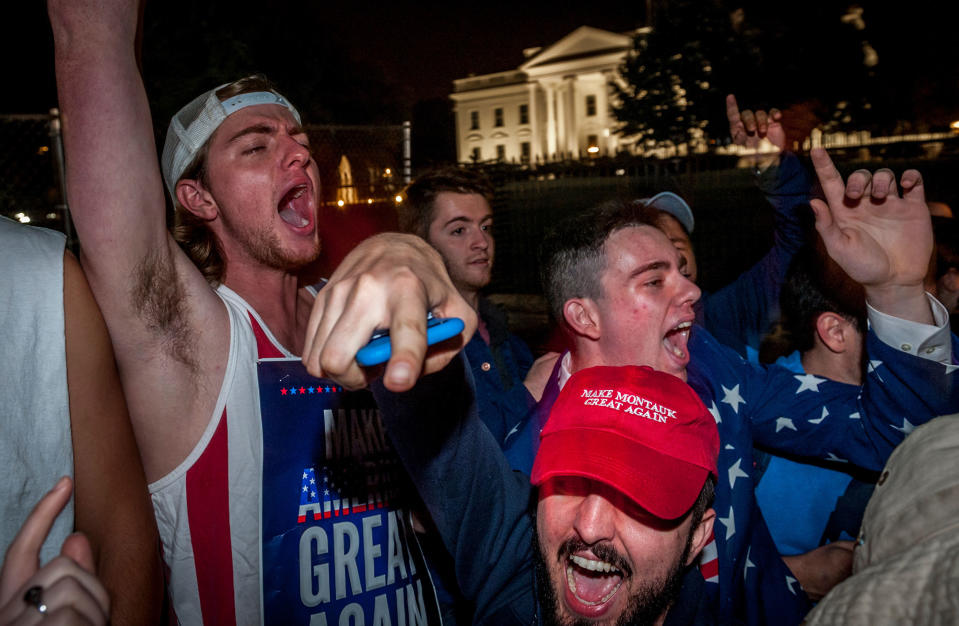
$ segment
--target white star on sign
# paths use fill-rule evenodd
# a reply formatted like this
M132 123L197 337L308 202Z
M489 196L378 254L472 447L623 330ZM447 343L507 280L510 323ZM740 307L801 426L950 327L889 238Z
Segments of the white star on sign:
M909 435L916 427L907 419L903 417L903 426L899 427L892 425L889 426L896 430L901 432L906 435Z
M719 522L725 526L726 530L726 534L725 538L727 541L736 533L735 526L734 514L732 506L730 506L729 513L728 517L724 518L717 518Z
M827 379L817 377L811 374L805 374L803 375L794 375L795 378L800 381L800 385L795 393L798 394L805 390L811 390L817 392L819 391L818 386Z
M718 408L714 399L711 406L708 410L714 418L717 424L722 422L721 416Z
M749 556L751 552L751 546L747 550L746 560L744 568L744 581L748 574L748 569L751 567L756 567L755 564L750 561Z
M776 433L780 432L784 428L788 428L793 430L798 431L793 422L790 418L784 417L779 417L776 421Z
M796 592L794 589L792 585L798 581L796 579L792 577L787 575L786 578L785 576L786 580L787 587L792 594L796 596Z
M748 474L741 469L741 464L742 458L739 458L733 465L728 468L728 473L730 488L733 488L738 477L748 477Z
M822 422L829 414L828 409L824 406L822 409L822 413L820 417L821 418L807 420L813 424L818 424Z
M721 401L728 404L733 408L734 412L738 414L739 405L745 403L745 401L739 393L739 385L737 384L732 389L728 389L724 386L722 386L724 393L724 397Z

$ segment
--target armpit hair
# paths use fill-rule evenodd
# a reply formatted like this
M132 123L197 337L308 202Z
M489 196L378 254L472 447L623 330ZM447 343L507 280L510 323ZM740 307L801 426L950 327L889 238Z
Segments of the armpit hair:
M197 373L199 368L194 350L193 332L187 323L187 306L185 290L175 270L174 261L169 258L163 259L157 252L149 252L140 261L134 269L134 283L131 295L133 309L159 341L168 355L190 368L192 372Z

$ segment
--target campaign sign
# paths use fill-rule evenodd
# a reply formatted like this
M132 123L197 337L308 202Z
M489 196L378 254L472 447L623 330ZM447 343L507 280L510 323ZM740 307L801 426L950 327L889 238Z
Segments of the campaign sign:
M435 596L417 541L414 537L407 505L408 479L386 436L373 396L367 391L348 392L331 381L311 377L298 359L262 359L258 363L263 439L263 459L261 511L263 623L268 624L300 624L314 626L410 626L440 623Z

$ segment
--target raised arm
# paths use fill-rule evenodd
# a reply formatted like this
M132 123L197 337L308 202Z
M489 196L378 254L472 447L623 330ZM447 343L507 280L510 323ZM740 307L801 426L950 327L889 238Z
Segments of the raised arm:
M935 417L959 411L959 389L954 382L953 349L957 341L950 336L946 311L923 290L923 278L932 248L931 220L924 199L921 176L914 170L906 171L900 180L901 197L891 170L857 171L845 183L824 150L813 150L813 160L826 200L812 200L818 230L830 255L851 278L863 284L869 306L870 327L865 346L869 366L862 388L836 383L811 375L795 375L771 367L755 387L766 397L753 409L753 435L758 443L787 452L849 462L871 470L879 470L894 447L916 426Z
M782 123L783 115L778 109L763 111L740 110L735 97L729 94L726 103L731 136L734 142L753 153L759 187L774 210L774 245L760 260L729 284L703 299L703 323L715 337L747 358L757 355L760 342L778 315L780 291L791 259L805 240L800 217L808 204L811 181L795 154L785 152L786 136ZM778 151L774 152L757 152L763 139L767 139Z
M197 268L179 248L166 229L165 202L149 107L134 53L141 7L136 0L50 0L47 6L54 37L57 86L64 131L68 199L81 244L81 261L111 336L131 416L139 437L154 444L142 449L148 478L157 479L184 459L204 431L216 394L169 393L169 389L215 388L226 357L226 311Z
M145 625L159 623L163 590L157 530L143 470L120 386L109 337L91 292L76 260L67 252L64 257L64 306L67 376L74 456L75 502L76 529L83 532L91 543L97 564L96 572L112 597L112 624Z
M852 279L863 285L868 303L874 308L886 314L910 321L931 325L935 323L929 301L924 294L923 282L933 245L931 219L925 201L921 175L915 170L907 170L899 181L903 192L900 197L893 171L883 168L872 174L864 169L854 172L845 184L825 150L819 148L812 151L811 156L826 199L812 201L817 228L830 255Z
M728 94L726 100L726 112L730 127L730 136L735 144L744 147L754 156L755 164L758 169L764 169L778 164L779 155L786 149L786 135L782 122L782 114L780 110L775 108L768 110L740 110L737 100L733 94ZM767 139L777 150L771 153L760 154L759 149L763 139Z
M136 62L134 45L138 26L139 8L137 0L81 1L49 0L48 10L54 37L58 97L63 116L69 202L83 246L83 259L98 294L121 298L129 277L147 254L168 255L165 204L148 102Z

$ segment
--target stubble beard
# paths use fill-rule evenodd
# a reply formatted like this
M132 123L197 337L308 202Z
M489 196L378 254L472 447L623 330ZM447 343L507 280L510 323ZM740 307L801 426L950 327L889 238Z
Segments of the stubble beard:
M297 257L283 249L278 235L275 231L265 228L235 229L236 238L244 250L248 258L269 268L290 272L297 270L312 262L318 258L320 251L320 245L318 241L310 254Z
M661 578L643 583L632 593L624 611L619 615L602 622L580 618L560 612L560 602L557 589L562 589L566 584L565 570L561 570L561 581L551 581L544 554L540 546L535 522L534 524L533 543L536 589L542 621L547 626L594 626L598 624L607 624L611 626L642 626L654 624L675 601L681 589L686 568L685 564L691 547L693 529L690 530L682 555L669 572ZM581 548L569 540L560 550L564 555Z

